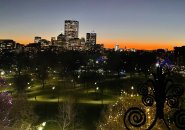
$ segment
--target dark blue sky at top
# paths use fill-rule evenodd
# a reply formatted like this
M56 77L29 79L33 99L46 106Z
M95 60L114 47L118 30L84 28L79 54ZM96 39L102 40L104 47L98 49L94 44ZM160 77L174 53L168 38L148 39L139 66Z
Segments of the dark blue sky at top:
M64 30L64 20L68 19L77 20L80 22L80 36L85 36L85 32L90 32L93 30L99 34L98 37L101 39L113 40L122 39L118 41L120 41L124 38L129 41L142 41L146 36L148 40L155 40L157 39L162 42L166 42L170 40L174 42L185 42L185 0L0 0L0 38L5 37L14 37L18 39L23 36L28 37L33 37L36 35L40 35L48 38L52 36L57 36L60 32Z

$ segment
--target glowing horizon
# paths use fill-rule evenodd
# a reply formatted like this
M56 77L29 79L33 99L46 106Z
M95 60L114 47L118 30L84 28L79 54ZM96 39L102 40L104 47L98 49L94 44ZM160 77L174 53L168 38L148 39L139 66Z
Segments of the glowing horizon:
M146 41L142 43L143 42L130 42L124 41L126 42L120 41L119 42L113 41L101 40L97 40L97 44L104 44L104 47L107 48L114 48L116 44L120 46L118 47L124 49L126 47L128 49L135 48L133 49L145 50L149 50L164 49L173 50L174 47L179 46L183 46L180 44L176 44L175 46L171 43L172 44L168 43L159 43L155 42L157 43L149 42L150 41L146 42ZM11 40L15 40L18 43L26 45L26 44L33 43L34 41L34 37L32 38L30 38L26 40L22 39L16 39L18 40L13 39ZM50 40L49 38L46 38L42 37L45 39ZM6 39L10 39L12 38L8 38Z

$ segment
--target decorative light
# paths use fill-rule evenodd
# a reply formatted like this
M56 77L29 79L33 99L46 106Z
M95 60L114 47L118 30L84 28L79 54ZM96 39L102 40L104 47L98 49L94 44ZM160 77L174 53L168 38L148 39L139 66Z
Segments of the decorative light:
M38 130L43 130L43 128L44 127L40 126L39 125Z
M155 66L158 67L161 65L158 63L156 63Z
M46 124L46 122L44 122L43 121L42 126L45 126Z
M1 75L4 75L6 73L3 71L1 71Z

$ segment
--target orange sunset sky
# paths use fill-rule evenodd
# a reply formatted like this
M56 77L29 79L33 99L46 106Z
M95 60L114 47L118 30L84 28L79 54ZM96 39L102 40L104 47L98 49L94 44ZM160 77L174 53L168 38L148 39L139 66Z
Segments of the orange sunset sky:
M104 44L104 47L107 48L114 48L116 44L118 44L120 48L124 48L126 47L127 49L132 48L138 49L151 50L162 48L165 49L174 50L172 49L176 46L182 46L184 45L180 42L182 41L177 41L175 42L171 41L173 42L167 41L152 41L154 40L149 41L143 40L144 41L139 41L135 40L137 41L131 40L129 41L122 39L121 40L119 39L116 40L116 39L111 40L110 37L107 41L107 39L103 39L98 36L98 33L97 36L97 43L100 44ZM23 38L17 38L19 37L12 38L17 42L23 44L33 43L32 42L34 41L34 37L26 37L25 35L25 39ZM46 38L44 39L50 40L50 37L43 37L41 38Z

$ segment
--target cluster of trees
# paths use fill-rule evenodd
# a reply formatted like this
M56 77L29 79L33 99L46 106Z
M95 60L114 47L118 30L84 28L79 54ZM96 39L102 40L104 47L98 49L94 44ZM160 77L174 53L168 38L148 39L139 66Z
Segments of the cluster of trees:
M17 72L20 76L20 72L26 69L33 69L38 68L43 69L47 69L47 67L50 67L54 69L62 69L66 71L64 72L69 72L73 71L81 66L87 66L89 62L89 59L91 59L95 62L102 56L103 56L107 57L104 62L102 62L106 64L102 64L100 63L95 65L104 69L105 70L110 70L118 72L123 69L124 69L128 72L132 72L136 70L141 71L145 71L147 67L148 68L149 68L151 64L155 62L156 58L156 54L152 52L141 51L135 52L121 52L109 51L102 53L87 52L71 51L67 51L59 53L60 54L50 51L45 51L43 52L39 52L35 54L30 54L26 52L18 53L19 54L12 52L7 52L0 55L0 63L1 61L0 67L6 70L16 69Z
M123 52L107 51L103 53L93 52L68 51L57 53L50 51L45 51L43 52L39 52L35 54L30 54L26 52L19 53L9 52L4 53L0 55L0 68L6 71L10 71L15 72L14 81L19 87L17 89L25 89L26 83L31 80L30 73L34 73L37 79L39 79L43 87L45 86L45 82L49 75L49 70L56 70L61 78L77 80L87 85L83 85L85 86L94 82L99 81L105 78L108 74L113 76L117 75L118 79L121 75L121 72L128 73L142 72L147 75L150 68L151 64L155 63L155 59L156 55L155 53L142 51L143 52ZM76 73L76 70L81 70L80 74ZM102 59L100 58L104 56L107 58ZM79 75L81 76L78 80L77 77ZM101 70L101 72L97 71Z
M33 111L34 106L28 102L26 93L27 83L31 81L30 73L33 73L40 82L43 88L45 87L45 82L49 75L50 70L56 70L59 74L60 78L66 80L70 79L77 80L85 85L83 86L86 87L97 82L100 88L101 94L102 97L104 92L102 87L107 73L117 73L117 77L120 78L120 72L124 70L129 73L136 72L142 72L146 73L149 68L151 64L155 62L155 54L150 52L121 52L109 51L102 53L71 51L67 51L59 53L60 54L50 51L46 51L42 52L39 52L35 54L31 54L24 52L20 53L8 52L0 54L0 68L8 72L10 71L14 72L14 76L13 80L14 84L15 94L12 102L13 102L12 108L10 111L10 115L11 125L22 129L26 128L35 123L38 119L37 115ZM70 101L67 100L66 102L59 105L59 113L58 122L63 130L70 126L71 127L75 127L73 123L75 119L74 107L74 103L70 98ZM106 58L100 61L97 60L104 55ZM80 78L76 70L78 70L81 69ZM98 73L99 68L103 70L102 73ZM24 127L23 124L28 124ZM103 97L102 102L103 104Z

